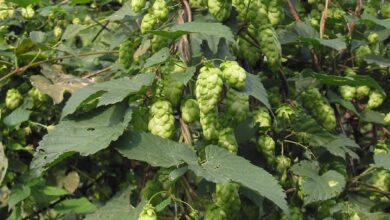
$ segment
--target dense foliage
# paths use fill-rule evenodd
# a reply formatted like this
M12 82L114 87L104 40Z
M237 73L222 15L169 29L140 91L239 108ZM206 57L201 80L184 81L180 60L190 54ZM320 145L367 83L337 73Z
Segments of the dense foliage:
M390 219L390 99L386 96L390 91L390 2L378 0L303 1L295 0L73 0L65 1L0 0L0 219L105 219L153 220L160 219L195 219L218 220L251 219L384 219Z

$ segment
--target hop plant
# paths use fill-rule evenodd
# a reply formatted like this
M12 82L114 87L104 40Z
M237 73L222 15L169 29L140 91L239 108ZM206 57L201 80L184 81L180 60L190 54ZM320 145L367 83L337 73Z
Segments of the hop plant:
M293 206L295 207L289 207L290 213L290 219L287 215L286 216L283 212L281 220L300 220L304 219L303 213L302 212L300 208Z
M253 120L255 124L256 124L261 128L270 128L272 124L271 123L272 120L268 110L266 107L257 107L252 113Z
M232 128L228 127L223 129L219 132L218 143L218 145L226 149L230 152L232 153L236 153L238 149L238 146L235 138L234 131Z
M140 26L141 33L145 33L147 31L151 30L158 24L158 20L155 16L155 15L151 13L147 13L143 18L141 24L141 28Z
M200 70L196 84L195 92L196 96L199 106L200 112L207 113L213 110L217 105L217 103L222 91L223 85L222 79L220 78L221 72L218 68L203 66Z
M368 102L366 107L369 109L373 109L379 107L383 102L385 98L384 94L376 90L372 90L369 95Z
M221 64L222 76L223 80L231 87L240 90L244 88L246 79L246 71L235 61L226 61Z
M294 109L288 105L286 104L284 104L277 108L275 112L276 112L276 116L280 119L289 121L288 120L294 115Z
M287 180L287 170L291 165L291 160L290 158L283 155L280 155L275 158L276 164L276 172L279 173L280 179L280 181L283 185L286 184Z
M132 39L128 39L126 40L120 44L119 49L118 63L120 63L124 68L128 69L131 65L133 61L133 54L135 50L134 40Z
M370 93L370 89L369 87L364 85L365 86L358 86L356 89L356 97L357 99L361 99L367 97Z
M227 219L235 219L239 213L240 211L241 203L240 198L238 193L239 185L235 183L218 183L220 184L216 184L216 191L214 196L215 202L226 214L227 215Z
M384 118L384 121L387 126L390 126L390 113L387 113Z
M345 86L340 86L339 89L340 94L342 98L348 101L351 101L356 95L356 88L352 86L344 85Z
M384 169L379 169L381 170L376 171L369 180L368 183L374 187L375 187L385 192L388 192L390 189L390 173L389 171ZM384 196L379 196L375 194L368 197L372 200L388 201L389 200L383 197Z
M21 8L21 13L24 18L33 18L35 13L35 11L32 5L28 5L27 7L23 8Z
M206 0L189 0L190 7L193 8L198 8L205 7L206 5Z
M378 33L374 32L370 33L367 37L368 42L371 44L377 44L379 41L379 37Z
M232 6L235 7L238 14L237 16L237 20L242 22L245 21L247 14L247 7L248 1L244 0L232 0Z
M209 205L205 213L204 220L226 220L228 218L226 214L222 208L214 204L213 205Z
M53 33L54 35L57 39L61 37L62 33L62 28L61 27L57 25L57 26L54 27Z
M6 94L5 103L6 108L12 110L18 107L21 103L23 99L22 95L20 93L17 89L9 89Z
M40 92L37 88L34 87L32 88L28 91L28 96L30 96L33 100L34 101L34 105L36 105L36 106L41 104L47 101L48 100L48 96L47 95Z
M230 88L227 92L225 99L225 109L224 109L226 113L232 120L232 122L238 123L244 120L248 116L249 110L249 97L246 95L238 92Z
M167 100L174 106L177 106L179 103L182 96L182 94L184 86L182 83L182 82L175 80L170 79L166 80L163 80L163 85L162 96Z
M260 49L267 59L267 63L268 65L272 71L276 71L280 68L281 64L281 46L274 29L269 25L265 25L261 27L260 26L258 33L258 38L260 46Z
M167 45L168 43L168 38L158 35L153 35L153 39L152 37L151 42L152 50L156 52L157 51L161 49Z
M182 118L184 122L189 123L195 122L195 121L199 120L199 112L200 112L198 104L196 100L194 99L186 99L182 104L180 108L181 112L181 118Z
M333 131L336 127L336 119L334 111L327 101L324 99L318 89L314 88L311 88L306 90L302 92L302 99L303 105L317 121L320 124L326 129L330 131Z
M275 141L268 135L262 135L258 137L257 142L257 149L265 156L266 156L267 163L271 165L272 164L275 162Z
M382 16L385 18L390 18L390 3L388 2L384 2L381 7L380 11Z
M141 212L138 217L138 220L157 220L157 217L155 209L151 204L146 204Z
M149 120L148 127L149 131L153 134L159 136L163 138L169 138L173 135L174 131L174 119L172 107L169 101L157 101L152 105L150 109L150 113L151 119Z
M218 114L217 116L216 112L212 112L210 111L206 113L203 113L201 110L200 112L200 123L203 131L203 135L206 140L218 140L218 138L219 132L218 134L219 127Z
M207 6L210 13L212 15L219 21L221 21L221 22L227 19L230 15L232 3L231 0L208 0L207 2Z
M167 19L169 11L168 8L167 4L165 0L155 0L155 1L152 6L152 12L155 18L156 18L160 21L163 21Z
M155 179L151 179L147 181L144 187L143 187L141 192L140 195L142 199L148 200L157 193L163 190L162 184L158 181ZM163 199L160 197L155 198L158 200L159 200Z
M367 45L361 45L363 46L359 46L355 51L355 60L358 65L360 65L364 64L364 60L363 59L364 57L373 53L369 46Z
M257 27L269 24L268 15L268 9L266 3L265 5L263 0L251 0L249 6L247 6L248 10L247 15L248 20L254 25Z
M243 38L242 37L238 37L237 40L237 48L235 48L236 52L238 57L249 62L249 64L254 65L255 63L261 59L261 54L260 54L258 49L252 45Z
M270 22L272 25L276 25L280 23L284 17L284 14L283 7L280 0L270 0L268 6L268 18Z
M131 7L133 11L137 13L141 11L145 6L146 2L146 0L132 0L131 3Z

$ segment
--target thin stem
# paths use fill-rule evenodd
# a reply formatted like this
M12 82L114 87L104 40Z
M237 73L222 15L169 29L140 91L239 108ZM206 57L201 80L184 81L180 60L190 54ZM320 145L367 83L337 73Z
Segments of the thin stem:
M1 78L0 77L0 82L1 82L16 74L20 74L24 72L28 69L34 66L37 66L45 63L63 59L66 59L76 57L80 57L96 55L102 54L117 53L119 52L117 51L99 51L95 52L91 52L83 53L75 55L68 55L60 57L53 58L36 62L28 64L28 65L18 68L17 68Z
M320 38L322 39L324 34L325 26L325 24L327 16L328 9L329 3L330 0L326 0L325 3L325 7L323 12L322 15L320 23Z

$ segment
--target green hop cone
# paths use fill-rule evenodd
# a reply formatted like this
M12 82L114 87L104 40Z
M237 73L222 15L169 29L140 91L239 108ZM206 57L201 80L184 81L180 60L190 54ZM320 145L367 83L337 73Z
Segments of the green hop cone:
M167 4L165 0L155 0L155 1L152 6L152 12L155 17L156 18L160 21L163 21L167 19L169 11L168 8Z
M218 144L219 146L224 148L228 150L228 151L232 153L236 153L238 149L238 147L234 133L234 131L232 128L228 127L223 129L219 132Z
M350 101L355 97L356 93L356 89L355 87L344 85L346 86L341 86L340 85L339 90L341 97L345 100Z
M172 60L168 62L161 68L161 73L164 79L168 79L173 74L177 74L186 72L187 68L187 66L184 62L175 60Z
M270 22L272 25L276 25L280 23L283 19L284 18L284 14L283 5L282 5L280 0L270 0L268 6L268 18Z
M326 129L330 131L333 131L336 127L336 119L334 111L327 101L325 99L321 94L318 89L314 88L311 88L306 90L302 92L302 99L303 105L315 119L316 121Z
M160 168L157 172L155 177L156 181L158 181L161 185L163 190L168 190L174 185L175 181L171 180L169 176L173 169L165 168Z
M231 0L208 0L207 2L207 6L210 13L212 15L219 21L221 22L227 19L230 15L232 3Z
M387 126L390 126L390 113L387 113L384 118L384 121Z
M216 112L212 112L203 113L201 110L200 115L200 122L203 132L204 138L207 140L218 140L218 135L219 135L218 131L219 129L219 125L218 116Z
M149 120L148 127L149 131L153 134L159 136L163 138L169 138L173 135L174 131L174 119L172 107L169 101L157 101L152 105L150 109L150 113L151 119Z
M186 99L182 104L180 108L181 112L181 117L185 123L192 123L198 120L199 120L199 116L200 112L198 104L196 100L194 99Z
M206 0L189 0L190 7L193 8L198 8L205 7L206 5Z
M23 99L22 95L20 93L17 89L9 89L6 94L5 103L6 108L12 110L18 107L21 103Z
M150 204L146 204L142 211L141 212L138 217L138 220L157 220L157 215L154 207Z
M390 18L390 2L384 2L381 7L380 11L382 16L385 18Z
M237 16L237 20L241 22L245 21L246 20L247 12L247 8L246 6L248 2L247 0L232 0L232 6L235 7L236 10L238 14Z
M359 46L355 51L355 60L358 65L361 65L365 63L363 59L365 56L370 55L373 53L369 46L367 45L361 45L363 46Z
M135 50L134 44L134 40L132 39L128 39L126 40L120 44L119 49L118 63L122 65L126 69L128 69L131 65L133 61L133 54Z
M220 207L221 207L228 217L227 219L235 219L240 212L241 206L241 202L238 191L239 189L239 185L235 183L217 183L216 186L216 191L214 197L215 203Z
M356 97L357 99L361 99L367 97L370 93L370 89L369 87L364 85L365 86L360 86L356 87Z
M223 85L222 79L220 78L221 72L218 68L203 66L200 70L196 84L195 92L196 96L199 106L200 112L207 113L215 109L217 103L222 91Z
M33 99L34 103L35 106L39 105L47 101L49 97L45 94L40 92L37 88L34 87L32 88L28 91L28 96L29 96Z
M261 135L257 140L257 148L266 158L269 165L273 164L275 160L275 141L268 135Z
M163 186L162 185L159 181L155 179L152 179L147 181L140 194L141 198L147 200L148 200L157 193L163 190ZM160 197L156 198L156 200L162 200L162 199L161 195Z
M375 44L379 43L379 37L378 33L374 32L373 32L369 34L367 38L368 42L371 44Z
M268 109L265 107L259 107L254 110L253 109L252 115L254 123L260 127L261 128L265 128L267 129L271 127L272 123L271 115L269 113Z
M276 170L278 173L282 173L288 169L291 165L291 159L289 157L282 155L280 155L276 157Z
M298 207L293 206L292 208L291 206L289 207L290 213L290 218L285 214L283 212L281 220L300 220L304 219L304 216L300 208Z
M381 170L376 171L368 181L368 184L372 185L372 186L377 188L383 191L388 192L390 189L390 171L383 169L379 169ZM382 196L380 196L373 194L375 195L370 196L370 199L373 200L388 201L388 199Z
M248 41L241 37L238 37L237 40L237 46L235 49L236 53L238 57L249 62L249 64L254 65L258 61L261 59L261 54L260 54L258 49L249 43ZM248 40L248 35L247 38Z
M284 104L282 105L276 109L276 115L278 119L283 120L289 121L290 119L294 114L294 109L288 105L286 104Z
M141 11L145 6L146 2L146 0L132 0L131 3L131 7L133 11L137 13Z
M153 14L149 13L147 13L143 18L141 24L141 28L140 26L141 33L145 33L147 31L151 30L158 24L158 20Z
M177 106L182 96L182 91L183 93L184 86L182 83L182 82L174 80L163 80L163 85L162 96L167 100L172 103L173 106Z
M258 40L260 45L260 49L267 59L267 63L270 68L272 71L276 71L280 68L281 64L281 46L276 33L272 26L268 25L264 25L259 28L258 33Z
M250 22L257 27L269 24L268 13L267 5L265 4L263 0L251 0L249 5L247 7L248 11L247 12L247 17Z
M209 205L205 213L204 220L227 220L228 218L226 214L222 208L214 204L213 205Z
M159 50L168 45L169 39L163 36L157 35L153 35L153 39L152 37L151 42L152 50L155 52L159 51Z
M250 97L245 94L236 91L230 88L227 92L225 99L225 111L233 123L238 123L244 120L245 120L248 115L249 111L249 98Z
M235 89L240 90L244 88L246 80L246 71L235 61L226 61L221 64L222 76L223 80L231 87Z
M366 108L367 107L369 109L373 109L379 107L383 102L385 98L384 94L376 90L374 90L370 92L367 104Z

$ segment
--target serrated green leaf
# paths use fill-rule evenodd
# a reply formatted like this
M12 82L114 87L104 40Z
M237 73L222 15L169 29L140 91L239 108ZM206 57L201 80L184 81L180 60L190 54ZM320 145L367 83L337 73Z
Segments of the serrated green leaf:
M341 85L357 86L361 86L365 85L371 88L376 89L381 92L385 93L383 89L376 81L376 80L369 76L365 75L345 76L345 77L333 75L324 74L316 73L310 70L308 70L303 72L303 75L306 76L312 77L320 81L325 84L332 85L343 86Z
M32 111L27 110L22 106L20 106L20 107L11 112L10 114L3 119L3 123L9 127L14 127L18 128L20 125L22 123L28 120L30 116L31 112Z
M379 19L375 16L364 14L361 17L361 21L369 21L381 26L386 27L388 29L390 29L390 19Z
M187 145L179 143L147 133L130 132L122 136L118 141L113 144L123 156L128 158L147 162L153 166L160 166L165 167L178 166L187 163L189 169L193 171L196 175L203 177L207 180L218 183L224 183L232 181L237 182L250 189L255 191L273 202L280 207L283 211L288 212L288 209L284 194L282 189L274 177L261 168L253 165L248 161L243 158L233 155L224 149L216 146L207 146L205 150L206 157L202 164L198 164L198 159L196 153Z
M31 192L31 187L23 184L17 184L12 188L10 196L8 201L8 205L9 209L13 208L14 206L25 199L30 196Z
M339 173L333 170L329 170L321 176L318 173L319 168L318 163L307 161L302 161L294 165L290 169L291 171L300 176L304 177L302 185L304 196L304 203L309 204L313 202L322 201L338 196L343 190L345 186L346 182L344 177Z
M378 66L382 68L386 68L390 67L390 59L388 59L382 56L376 55L366 55L368 56L364 56L363 60L370 64L376 64Z
M76 24L72 24L67 26L62 36L62 40L67 40L74 37L79 34L82 30L86 29L88 26Z
M374 158L375 166L384 168L390 171L390 152L385 153L387 154L378 154L374 155Z
M370 110L359 113L359 116L363 121L373 123L384 125L385 125L384 116L382 113L376 111Z
M44 188L40 190L40 192L48 196L61 196L69 194L70 193L65 190L61 188L54 186L45 186Z
M5 156L5 151L3 146L1 142L0 143L0 185L1 185L7 171L8 167L8 159L6 155Z
M328 99L330 103L336 103L353 112L354 114L359 115L359 114L356 109L354 105L349 101L347 101L338 96L337 95L337 94L332 91L328 91L327 96L328 94Z
M30 166L30 167L38 175L43 171L55 163L77 152L84 156L93 154L107 147L110 143L118 138L123 132L131 119L131 111L128 110L126 104L119 104L102 109L99 109L95 111L71 120L66 120L55 126L55 129L49 132L40 142Z
M67 199L57 204L53 209L55 211L61 214L73 213L78 214L92 213L93 212L98 208L93 204L87 199L88 198L83 197L82 198L74 199Z
M39 0L7 0L8 2L12 2L20 6L25 7L31 4L39 3L41 1Z
M200 22L188 22L190 23L178 24L174 25L170 30L172 32L176 32L177 35L182 35L190 33L199 33L207 35L209 35L221 38L225 38L228 42L232 42L234 41L234 37L232 32L230 28L220 23Z
M144 67L145 68L151 67L162 63L164 62L169 58L170 52L169 48L165 47L164 47L154 54L149 58L146 61Z
M160 212L164 210L171 202L171 198L166 199L164 200L155 207L156 211L156 212Z
M305 137L305 141L309 143L311 146L320 147L324 147L328 151L334 155L345 159L345 155L348 154L353 158L358 159L358 155L353 151L348 148L355 148L359 146L351 139L341 135L334 135L329 132L319 125L313 118L303 111L297 110L296 116L291 120L291 125L295 132L296 132L301 136Z
M43 43L45 40L45 33L40 31L34 31L30 32L30 37L32 41L32 42L37 43Z
M268 100L268 96L266 91L259 77L255 75L247 73L247 77L246 82L244 89L244 92L247 94L252 96L258 100L262 103L269 109L271 109L271 107Z
M153 166L166 167L177 166L184 163L197 163L197 158L196 153L187 146L183 144L172 141L167 139L163 139L149 133L127 132L120 137L118 141L113 144L122 155L130 159L138 160L147 162ZM160 153L164 151L164 154Z
M129 188L118 193L102 207L95 212L86 216L85 220L119 220L123 219L130 220L137 220L139 215L143 208L146 203L146 199L141 201L135 209L130 203L130 192Z
M86 4L92 2L92 0L71 0L71 4L73 5L80 4Z
M177 72L176 72L170 75L170 78L173 80L179 81L186 85L191 78L192 78L196 71L196 67L192 66L191 66L187 68L186 67L186 72L181 72L183 73Z
M67 102L64 108L63 107L62 118L68 115L74 113L79 105L88 98L93 95L99 92L104 92L99 99L97 106L102 106L116 103L121 101L128 96L136 93L144 87L149 85L153 82L154 78L154 74L140 74L130 78L121 78L101 83L98 83L88 86L76 91Z
M206 157L200 166L196 164L189 164L189 168L198 176L201 176L210 181L219 183L230 182L230 181L237 182L246 187L260 194L274 203L285 212L288 213L287 203L285 199L286 196L283 192L283 190L279 184L273 176L263 169L252 164L244 158L231 154L226 150L217 146L211 145L206 147L205 152Z
M130 1L126 1L120 9L111 15L106 18L110 21L116 21L121 20L127 16L135 16L138 14L135 14L132 10Z

